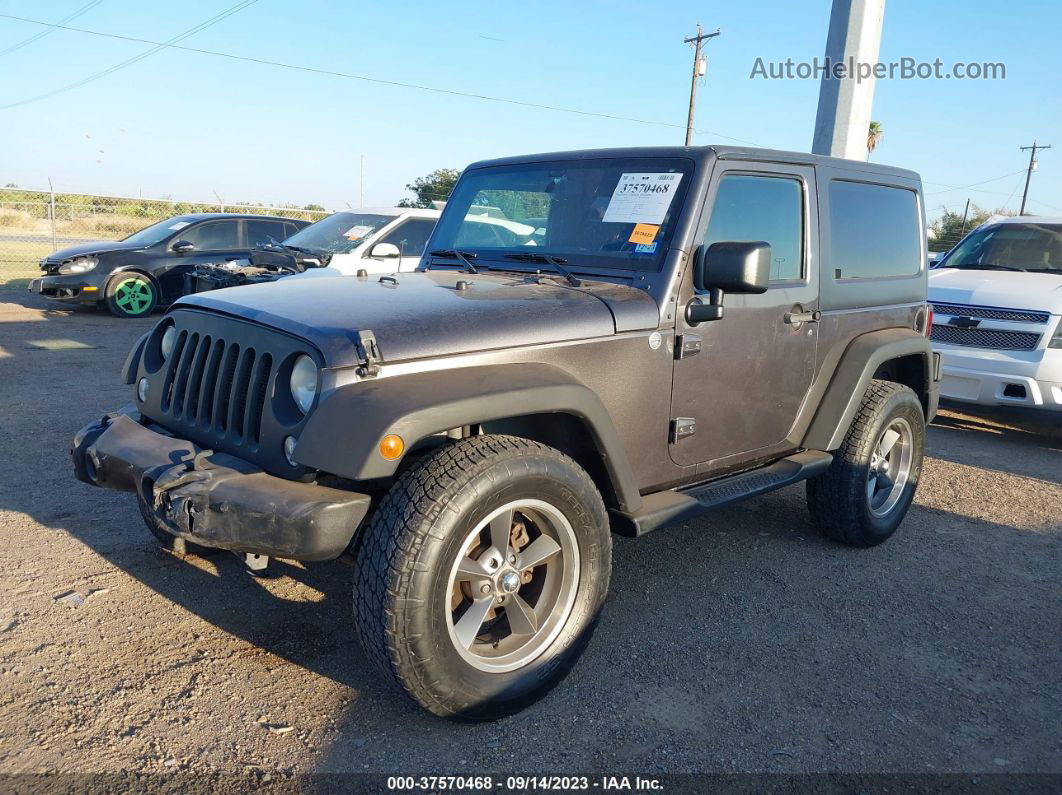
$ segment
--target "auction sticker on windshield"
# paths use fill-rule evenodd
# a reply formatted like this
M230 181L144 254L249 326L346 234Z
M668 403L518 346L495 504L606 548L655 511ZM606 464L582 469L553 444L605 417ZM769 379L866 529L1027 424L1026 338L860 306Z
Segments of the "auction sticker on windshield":
M364 237L372 232L373 227L365 225L359 225L349 228L344 236L349 239L355 240Z
M602 219L605 222L653 224L658 225L662 223L682 177L682 173L625 173L621 175Z

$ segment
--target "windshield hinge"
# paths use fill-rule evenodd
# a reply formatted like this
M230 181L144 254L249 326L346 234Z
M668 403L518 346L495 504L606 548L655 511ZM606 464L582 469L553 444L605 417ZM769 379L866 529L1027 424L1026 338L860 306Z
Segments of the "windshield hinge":
M374 333L370 330L356 332L355 341L357 352L361 365L356 372L359 377L375 377L380 371L380 357L378 345Z

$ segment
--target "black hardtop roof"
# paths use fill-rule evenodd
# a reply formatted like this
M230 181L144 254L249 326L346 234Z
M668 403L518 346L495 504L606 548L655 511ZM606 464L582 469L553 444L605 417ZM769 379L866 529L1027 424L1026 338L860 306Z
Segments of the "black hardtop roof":
M829 167L854 173L861 173L920 181L919 174L910 170L875 163L804 153L762 148L721 145L710 145L701 147L669 146L590 149L516 156L481 161L468 165L468 170L486 167L524 163L563 160L587 160L605 158L689 158L700 164L714 157L723 160L752 160L758 162L770 162Z

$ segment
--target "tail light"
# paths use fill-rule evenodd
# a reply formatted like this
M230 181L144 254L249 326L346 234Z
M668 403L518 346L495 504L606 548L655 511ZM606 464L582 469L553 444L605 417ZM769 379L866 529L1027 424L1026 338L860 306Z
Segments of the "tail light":
M934 313L932 304L927 304L926 327L925 325L924 333L927 337L931 335L933 323Z

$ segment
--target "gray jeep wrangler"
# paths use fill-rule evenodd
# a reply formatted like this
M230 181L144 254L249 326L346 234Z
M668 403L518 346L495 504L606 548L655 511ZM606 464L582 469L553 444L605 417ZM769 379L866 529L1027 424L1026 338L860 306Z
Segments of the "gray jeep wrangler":
M927 339L925 228L919 177L906 170L800 154L728 147L670 147L557 153L479 162L463 172L415 273L297 280L217 291L180 299L134 347L123 368L135 400L77 433L72 452L76 476L85 483L134 492L150 533L173 550L231 549L256 569L273 557L311 561L354 557L354 623L366 655L423 707L439 715L482 720L510 713L541 696L569 670L589 640L609 588L612 532L636 536L722 505L805 480L811 524L830 538L855 547L877 545L894 533L911 504L922 466L925 425L937 410L938 368Z

